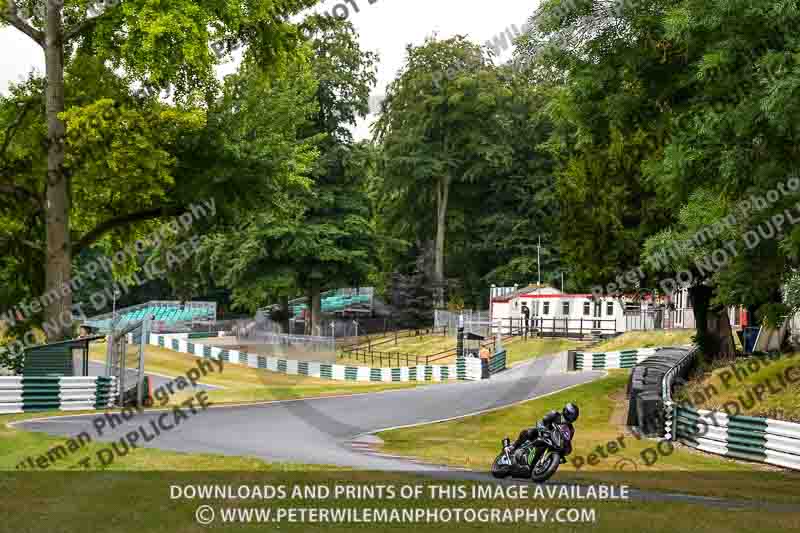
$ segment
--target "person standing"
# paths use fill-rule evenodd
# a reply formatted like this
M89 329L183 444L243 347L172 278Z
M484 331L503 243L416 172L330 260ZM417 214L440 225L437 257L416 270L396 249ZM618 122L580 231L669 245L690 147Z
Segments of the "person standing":
M524 325L523 336L527 339L529 328L530 310L526 302L522 302L521 311L523 317Z

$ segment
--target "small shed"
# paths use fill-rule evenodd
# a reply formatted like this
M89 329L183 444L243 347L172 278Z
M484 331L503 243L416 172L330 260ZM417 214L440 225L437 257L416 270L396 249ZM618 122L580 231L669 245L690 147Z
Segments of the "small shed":
M90 342L106 337L99 335L97 336L85 337L25 348L22 370L22 376L50 376L54 375L67 376L88 376L88 354Z

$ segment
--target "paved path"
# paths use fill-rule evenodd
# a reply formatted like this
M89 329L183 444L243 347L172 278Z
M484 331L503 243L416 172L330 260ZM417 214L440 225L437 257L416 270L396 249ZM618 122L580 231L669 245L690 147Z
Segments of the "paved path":
M420 465L407 460L390 458L364 453L350 443L358 436L386 428L431 422L500 407L596 379L604 373L590 372L565 374L561 372L562 362L560 357L544 357L512 368L489 380L446 384L436 384L412 389L330 398L321 398L238 406L222 406L201 412L150 443L152 447L176 451L214 453L257 457L270 461L325 464L381 470L430 470L430 465ZM86 429L93 435L90 416L76 416L19 423L19 427L33 431L42 431L53 435L72 436ZM134 418L111 433L104 434L102 440L115 440L160 415L156 412L147 412ZM520 428L509 428L511 434Z
M441 479L487 481L502 483L530 483L516 480L494 480L486 471L480 472L416 462L407 458L388 456L368 451L370 442L381 440L371 434L388 428L420 424L460 417L505 406L595 380L605 373L590 371L565 374L565 355L542 357L516 366L486 381L431 385L414 389L326 398L316 398L234 406L217 406L198 414L151 442L148 446L167 450L258 457L268 461L324 464L376 470L418 472ZM632 498L645 501L677 501L725 508L756 507L779 510L797 510L796 505L780 504L636 490L629 491ZM86 430L96 439L91 422L93 415L81 415L13 423L19 428L61 436L71 436ZM159 411L149 411L103 435L103 441L116 440L159 416ZM511 437L519 428L508 428Z

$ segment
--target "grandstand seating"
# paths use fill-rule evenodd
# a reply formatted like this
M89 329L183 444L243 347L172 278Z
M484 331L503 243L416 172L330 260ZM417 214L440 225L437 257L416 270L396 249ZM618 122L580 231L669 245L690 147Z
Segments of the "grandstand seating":
M358 307L362 304L370 304L370 294L354 294L349 296L332 296L323 298L321 304L321 309L323 313L333 313L345 311L352 307ZM293 316L299 316L303 310L307 308L307 304L300 304L292 307Z
M193 307L187 304L183 309L178 305L150 305L132 310L128 311L124 309L117 312L117 316L119 320L118 328L123 328L128 324L142 320L146 316L154 316L156 321L168 324L180 322L186 322L194 320L215 319L215 313L214 309L207 307ZM103 330L110 328L111 318L107 315L88 320L87 325Z

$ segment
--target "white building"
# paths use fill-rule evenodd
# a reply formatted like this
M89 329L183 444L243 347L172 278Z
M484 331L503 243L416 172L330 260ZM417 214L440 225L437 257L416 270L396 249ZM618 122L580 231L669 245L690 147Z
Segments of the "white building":
M688 305L686 290L678 291L672 295L655 299L651 297L608 297L594 298L592 294L567 294L549 286L531 285L523 288L501 294L493 293L490 302L490 314L493 326L505 334L520 332L524 325L524 307L529 309L529 326L544 335L571 336L582 336L586 334L611 335L633 330L694 328L692 309Z
M578 336L594 332L613 334L624 330L624 310L620 300L613 298L604 298L594 299L591 294L567 294L549 286L539 286L533 285L491 299L490 308L492 323L504 333L516 332L524 326L524 308L529 309L529 324L531 328L539 330L542 334L566 334Z

